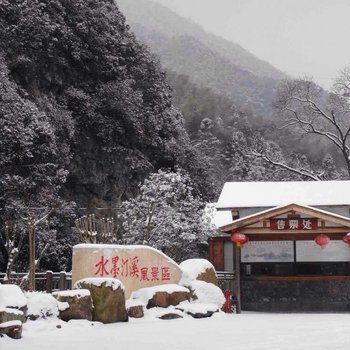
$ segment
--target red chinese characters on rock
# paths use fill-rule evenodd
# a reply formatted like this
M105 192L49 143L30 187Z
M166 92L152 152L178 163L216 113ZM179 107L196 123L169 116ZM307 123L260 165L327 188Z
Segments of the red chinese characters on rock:
M109 275L109 273L106 268L106 264L108 263L108 259L105 259L102 255L95 265L96 269L95 271L95 275L98 275L102 277L108 275Z
M143 281L168 281L171 279L171 275L170 268L165 266L139 266L139 258L136 256L132 258L122 258L119 256L114 256L110 259L106 259L102 254L98 260L95 265L95 276L102 276L100 277L108 276L115 277L113 278L124 277L134 278Z

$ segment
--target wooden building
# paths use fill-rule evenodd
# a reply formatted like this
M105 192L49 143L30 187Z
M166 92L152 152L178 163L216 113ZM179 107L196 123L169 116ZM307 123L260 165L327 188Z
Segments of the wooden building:
M209 247L210 259L218 271L234 271L236 278L235 292L239 309L241 300L242 310L271 311L350 311L350 246L342 240L350 231L350 181L326 181L324 182L290 182L226 183L218 201L217 206L221 234L210 239ZM245 234L250 240L241 248L237 248L231 240L231 234L239 232ZM330 240L323 248L315 243L315 238L325 234Z

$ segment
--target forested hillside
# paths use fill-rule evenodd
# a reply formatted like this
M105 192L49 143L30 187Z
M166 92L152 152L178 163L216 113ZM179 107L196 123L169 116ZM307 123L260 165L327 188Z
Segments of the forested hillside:
M132 191L133 186L147 173L160 167L173 167L177 165L195 167L196 159L193 155L180 113L172 106L171 93L159 64L143 45L139 44L126 27L124 18L112 1L40 1L25 2L19 1L1 4L1 48L9 79L19 88L24 99L32 101L41 113L46 115L60 142L66 142L65 153L70 148L70 163L65 165L69 173L66 187L76 193L112 200ZM189 165L187 159L192 159L193 163Z
M76 213L74 208L99 206L112 207L136 194L139 185L147 175L161 168L173 169L181 168L188 172L192 180L195 194L208 200L214 198L213 186L207 171L208 167L191 144L184 126L183 118L172 102L172 94L159 63L143 44L139 43L125 23L125 19L112 0L37 0L29 1L0 1L0 115L0 153L0 190L1 226L8 220L21 216L36 217L46 214L44 208L55 208L48 228L42 231L42 235L58 232L56 248L61 244L61 255L75 241L71 236L72 219ZM46 259L51 261L51 268L55 268L57 248Z

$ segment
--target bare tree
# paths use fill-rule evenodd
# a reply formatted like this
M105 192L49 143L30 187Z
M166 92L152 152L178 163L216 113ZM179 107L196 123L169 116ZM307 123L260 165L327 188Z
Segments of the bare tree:
M350 68L346 68L335 81L332 91L328 93L308 78L293 80L287 80L282 83L279 90L278 97L274 106L279 113L286 118L283 128L292 128L296 127L304 133L308 135L316 135L325 139L335 146L342 156L345 164L348 175L350 176L350 103L349 97L350 95ZM266 158L266 160L271 162L271 159Z
M42 211L35 213L27 207L26 209L26 216L21 216L21 218L25 224L28 235L29 257L29 270L27 276L24 277L21 283L21 287L25 288L31 290L29 291L35 290L35 271L40 262L40 261L46 252L49 246L49 242L46 242L44 246L39 250L37 255L36 248L36 227L41 223L46 220L53 210L53 208L44 208Z
M15 222L6 221L5 224L3 233L0 237L6 250L7 256L7 263L5 275L3 279L4 283L11 283L11 276L13 267L16 259L23 245L24 237L24 233L21 227Z

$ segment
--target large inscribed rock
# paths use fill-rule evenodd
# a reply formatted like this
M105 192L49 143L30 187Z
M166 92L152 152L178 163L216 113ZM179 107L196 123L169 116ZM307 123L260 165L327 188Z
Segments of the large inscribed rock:
M110 277L118 279L123 283L125 290L125 297L129 298L132 291L147 287L164 284L178 284L182 275L182 271L174 261L161 252L153 248L146 246L133 246L94 244L80 244L73 247L72 283L84 278L93 277Z

